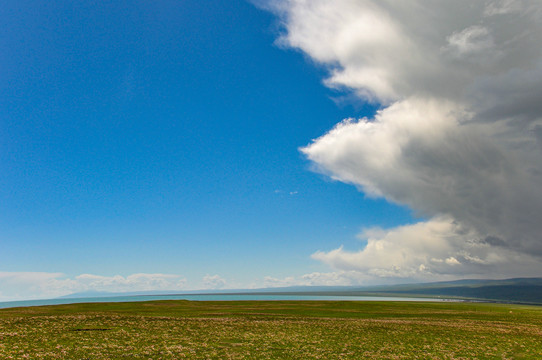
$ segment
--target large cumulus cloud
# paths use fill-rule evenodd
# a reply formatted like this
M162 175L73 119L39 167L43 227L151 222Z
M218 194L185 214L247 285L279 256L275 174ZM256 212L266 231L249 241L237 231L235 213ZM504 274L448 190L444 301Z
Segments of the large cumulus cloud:
M470 1L464 0L452 1L440 0L399 2L390 0L284 0L267 4L282 18L284 30L279 43L300 50L328 69L327 86L351 92L365 101L381 104L382 108L373 119L347 119L301 150L319 170L338 180L356 185L367 194L408 206L428 220L402 229L402 237L392 236L394 229L382 233L359 252L348 252L342 249L312 255L340 270L374 271L379 276L416 276L429 271L439 274L494 274L498 267L503 276L536 274L542 254L542 104L542 3L536 0ZM389 257L394 252L403 253L403 257ZM394 245L371 248L374 244L390 244Z

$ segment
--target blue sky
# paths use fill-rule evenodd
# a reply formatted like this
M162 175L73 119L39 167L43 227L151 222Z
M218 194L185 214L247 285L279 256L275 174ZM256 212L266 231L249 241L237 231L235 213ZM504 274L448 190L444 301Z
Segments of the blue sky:
M400 6L390 1L257 1L258 5L245 1L54 1L5 1L0 10L0 200L0 300L56 296L79 291L118 291L256 287L290 285L350 285L479 277L534 276L540 267L540 224L533 215L542 210L540 147L542 123L536 99L542 86L541 36L517 37L523 28L536 35L541 23L536 1L489 1L483 4L434 2L421 13L415 2Z
M309 256L317 250L325 250L342 245L357 246L356 234L362 226L388 226L411 220L409 211L378 200L368 200L354 187L332 181L310 171L310 164L298 150L346 116L373 114L374 107L358 102L337 106L333 100L341 93L322 87L322 69L309 62L301 53L274 45L279 29L275 16L243 1L84 2L8 1L2 7L0 101L1 178L0 183L1 270L5 272L41 272L62 273L69 277L87 273L107 276L146 273L178 274L187 279L189 287L197 288L206 274L218 274L231 284L264 286L263 278L293 276L327 268Z

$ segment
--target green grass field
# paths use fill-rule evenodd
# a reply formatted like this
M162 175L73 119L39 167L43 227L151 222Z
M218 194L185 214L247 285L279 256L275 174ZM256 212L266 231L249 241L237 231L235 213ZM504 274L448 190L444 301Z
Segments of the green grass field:
M288 301L194 302L184 301L156 301L150 302L79 304L6 309L0 310L0 359L180 359L184 358L195 359L542 359L542 307L472 303L439 303Z

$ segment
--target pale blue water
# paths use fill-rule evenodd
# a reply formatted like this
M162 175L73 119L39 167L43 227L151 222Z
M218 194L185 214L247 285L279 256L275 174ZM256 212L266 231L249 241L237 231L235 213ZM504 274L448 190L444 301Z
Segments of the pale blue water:
M418 301L433 302L450 301L449 299L433 298L393 297L353 296L324 296L302 295L286 295L238 294L234 295L218 294L189 294L185 295L152 295L130 296L98 297L63 299L31 300L4 302L0 302L0 308L6 308L65 304L80 303L120 302L148 301L159 300L180 300L203 301L235 301L258 300L262 301L295 300L305 300L316 301L320 300L335 301Z

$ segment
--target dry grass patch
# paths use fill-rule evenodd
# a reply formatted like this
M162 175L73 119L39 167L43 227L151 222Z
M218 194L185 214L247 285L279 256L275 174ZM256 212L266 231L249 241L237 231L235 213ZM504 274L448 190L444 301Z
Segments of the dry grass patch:
M500 305L472 304L352 302L198 302L169 301L148 303L82 304L0 310L0 358L31 359L284 359L542 359L542 309L537 307L515 307Z

